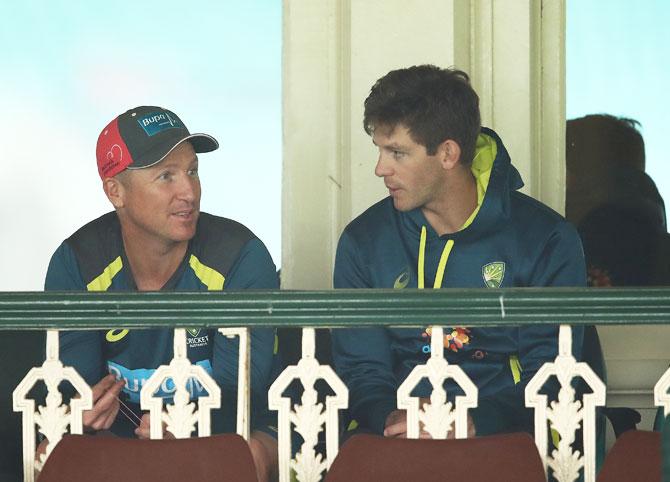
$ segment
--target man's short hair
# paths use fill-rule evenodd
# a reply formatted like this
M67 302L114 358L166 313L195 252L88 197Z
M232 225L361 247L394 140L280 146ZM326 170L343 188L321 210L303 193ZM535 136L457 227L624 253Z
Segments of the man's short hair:
M470 164L474 156L475 146L481 125L478 96L470 85L469 77L465 72L451 68L442 69L433 65L421 65L392 71L375 82L364 104L364 129L371 136L377 127L392 128L400 124L407 128L413 140L425 147L429 155L434 155L439 145L447 139L451 139L458 143L461 149L461 163Z
M629 118L612 116L608 114L593 114L579 118L568 120L566 134L566 160L568 169L572 169L578 172L587 164L596 165L600 169L607 169L612 167L637 169L641 171L645 171L645 150L644 141L638 129L640 125L638 121Z

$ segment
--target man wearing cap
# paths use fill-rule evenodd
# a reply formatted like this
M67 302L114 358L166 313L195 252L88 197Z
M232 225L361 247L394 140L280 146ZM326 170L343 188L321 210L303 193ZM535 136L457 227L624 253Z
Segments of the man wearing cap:
M235 221L199 212L201 189L198 174L198 154L218 149L218 142L207 134L191 134L177 115L163 108L142 106L132 109L117 117L103 129L98 139L96 153L98 169L105 193L115 210L85 225L62 243L51 259L45 282L45 290L130 291L206 291L228 289L278 289L278 282L275 266L265 246L250 230ZM173 329L132 330L112 329L107 331L85 331L63 332L60 337L60 356L64 364L74 366L93 389L94 408L84 414L84 427L90 431L109 429L120 436L149 437L149 414L141 414L139 403L140 389L158 366L168 364L173 357ZM273 328L258 328L251 331L252 434L250 445L261 481L267 480L276 465L277 452L266 399L273 363L274 333ZM191 362L201 366L213 376L224 393L222 410L212 414L212 432L234 431L237 382L238 342L212 330L194 328L187 331L187 355ZM120 400L139 416L135 421L119 412ZM175 388L168 383L158 394L168 399ZM205 391L196 383L189 387L193 399Z

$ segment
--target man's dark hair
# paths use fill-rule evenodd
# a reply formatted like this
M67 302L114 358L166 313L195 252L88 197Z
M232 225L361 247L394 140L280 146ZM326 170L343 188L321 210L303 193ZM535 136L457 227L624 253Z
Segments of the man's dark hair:
M640 124L637 120L605 114L593 114L580 118L567 120L566 143L566 161L569 169L580 170L582 163L589 163L596 164L604 169L615 167L628 167L645 171L645 150L644 141L638 129Z
M407 128L413 140L425 147L429 155L434 155L439 145L447 139L451 139L458 143L461 149L461 163L470 164L474 156L476 140L481 126L478 96L472 88L467 73L452 68L442 69L433 65L422 65L391 71L374 84L364 104L364 129L371 136L376 128L394 128L400 124Z

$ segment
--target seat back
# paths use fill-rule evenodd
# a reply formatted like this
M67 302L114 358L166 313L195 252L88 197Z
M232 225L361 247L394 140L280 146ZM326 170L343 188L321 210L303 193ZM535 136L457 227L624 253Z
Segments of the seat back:
M624 433L618 438L605 459L604 464L597 478L597 482L627 482L632 481L661 482L661 433L632 430Z
M65 436L52 452L39 477L39 482L67 481L72 482L88 481L105 482L118 481L129 482L152 481L171 482L195 480L204 482L215 481L258 482L253 461L248 445L242 437L234 434L224 434L210 437L181 439L155 440L143 440L101 436L71 435Z
M510 482L545 482L546 478L539 454L532 438L528 434L518 433L457 440L416 440L387 438L371 435L355 435L344 444L326 477L326 482L359 482L367 481L404 482L410 480L419 480L423 482L488 482L495 480Z

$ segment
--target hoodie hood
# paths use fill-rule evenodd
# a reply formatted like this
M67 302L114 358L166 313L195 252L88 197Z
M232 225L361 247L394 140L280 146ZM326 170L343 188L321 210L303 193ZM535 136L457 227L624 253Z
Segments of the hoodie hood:
M459 238L479 235L487 232L496 230L510 218L510 198L512 193L525 185L518 171L512 164L508 153L499 136L491 129L482 127L476 143L475 155L470 168L476 180L478 199L478 205L459 231L448 235L453 238ZM426 226L429 239L439 236L429 224L420 207L406 213L402 216L408 229L417 233L418 238L422 226Z
M496 228L510 218L510 200L512 193L518 190L524 186L520 173L511 163L510 157L501 139L493 130L483 127L476 145L475 159L473 160L472 169L478 184L478 193L480 183L484 185L484 197L476 217L472 222L473 229L480 229L484 226ZM487 163L492 165L487 171ZM488 175L488 183L484 183ZM493 162L488 161L493 156Z

